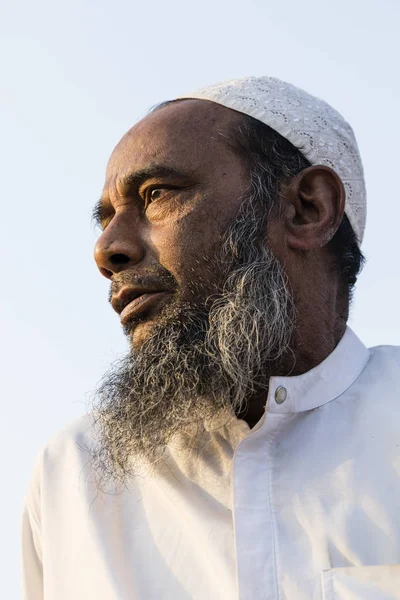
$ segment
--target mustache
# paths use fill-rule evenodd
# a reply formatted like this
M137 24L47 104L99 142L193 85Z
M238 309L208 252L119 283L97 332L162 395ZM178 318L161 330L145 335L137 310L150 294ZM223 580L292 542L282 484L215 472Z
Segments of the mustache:
M169 271L162 267L150 267L152 268L143 269L141 272L127 271L120 272L111 283L108 294L108 302L111 303L113 297L117 296L122 289L122 288L130 286L164 290L170 292L175 292L179 286L174 276Z

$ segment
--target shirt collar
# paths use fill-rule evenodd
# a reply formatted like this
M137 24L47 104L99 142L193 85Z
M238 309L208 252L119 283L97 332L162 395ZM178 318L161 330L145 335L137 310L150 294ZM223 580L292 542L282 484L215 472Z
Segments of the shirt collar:
M255 431L263 425L267 412L287 414L301 412L313 409L323 405L333 400L345 392L355 381L363 370L369 359L369 351L348 326L343 337L330 355L321 363L309 371L299 376L279 377L271 377L269 383L269 389L265 412L257 424L251 430L245 421L237 418L231 411L226 410L204 421L206 431L222 430L221 428L234 426L243 428L242 434L246 435L251 431ZM282 403L277 402L281 397L286 397Z
M302 375L290 377L270 377L269 390L266 408L268 412L279 413L295 413L310 410L323 405L333 400L342 394L351 386L361 373L369 359L369 351L348 326L344 335L335 349L322 363Z

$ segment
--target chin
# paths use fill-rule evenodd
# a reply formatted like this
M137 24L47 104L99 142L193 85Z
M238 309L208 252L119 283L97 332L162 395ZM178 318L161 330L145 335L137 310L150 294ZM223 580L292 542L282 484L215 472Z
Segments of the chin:
M127 334L128 336L130 345L133 350L137 350L141 347L144 342L148 340L151 335L154 328L155 323L152 321L147 321L139 323Z

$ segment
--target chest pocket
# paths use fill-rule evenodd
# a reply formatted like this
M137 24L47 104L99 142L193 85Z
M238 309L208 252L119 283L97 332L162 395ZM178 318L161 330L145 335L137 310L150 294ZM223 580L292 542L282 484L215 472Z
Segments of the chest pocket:
M322 579L324 595L323 596L324 600L400 600L400 565L388 565L386 566L371 566L337 568L323 571L322 575Z

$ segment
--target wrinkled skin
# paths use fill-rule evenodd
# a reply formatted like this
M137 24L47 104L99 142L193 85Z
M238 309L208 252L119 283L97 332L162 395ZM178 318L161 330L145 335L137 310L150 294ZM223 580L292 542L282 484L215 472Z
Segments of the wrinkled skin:
M102 199L101 220L104 231L96 244L95 257L100 272L112 282L114 296L128 283L153 284L166 291L128 328L132 348L138 351L161 316L163 307L175 299L204 304L208 294L198 297L197 280L209 283L209 295L219 286L218 271L209 268L210 261L220 246L221 237L233 221L249 185L249 174L243 162L227 142L230 129L239 119L236 112L207 101L189 100L154 111L131 129L118 144L109 161ZM282 189L283 213L266 223L268 245L287 273L295 299L297 315L295 336L292 350L296 363L295 369L281 364L274 375L305 372L323 360L334 348L344 333L347 312L339 309L339 278L333 274L332 261L326 247L339 225L344 211L344 190L339 178L329 168L316 166L305 170ZM251 426L257 421L263 410L265 396L252 398L245 418ZM177 170L177 174L150 174L161 167L170 170Z
M150 115L140 122L125 135L111 156L107 170L107 178L103 193L103 202L112 217L96 246L95 257L101 272L115 282L123 277L152 274L170 273L183 299L192 298L195 291L196 274L207 272L207 261L214 253L220 239L239 208L241 196L248 186L248 175L241 161L227 146L223 135L237 115L220 107L206 103L188 102L176 107L168 107ZM125 186L123 181L129 174L164 166L179 171L179 175L150 177L138 186ZM143 322L138 324L132 334L132 343L137 346L147 337L156 310ZM150 185L172 187L160 191L159 198L153 201L144 213L144 198ZM112 257L117 254L125 255L130 261L119 264L112 263ZM211 285L213 273L207 273ZM164 118L169 113L171 118Z

